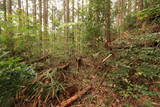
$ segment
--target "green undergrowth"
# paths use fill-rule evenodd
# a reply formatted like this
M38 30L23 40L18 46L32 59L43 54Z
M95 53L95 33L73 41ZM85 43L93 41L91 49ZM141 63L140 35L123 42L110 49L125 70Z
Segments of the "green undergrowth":
M63 95L64 89L64 85L68 84L66 83L68 82L64 82L65 79L63 71L53 68L46 70L48 69L43 70L42 72L34 70L35 66L36 65L28 65L23 62L22 58L18 57L12 57L10 53L11 52L6 51L6 49L1 49L0 52L0 106L7 107L12 106L16 106L25 105L32 106L35 102L39 102L39 104L45 103L49 105L52 105L57 104L57 100L62 93ZM54 102L51 101L54 100ZM31 104L31 105L27 105L29 104Z
M108 75L108 76L113 83L113 86L116 92L121 93L119 94L125 97L130 97L137 98L144 95L157 97L158 99L160 93L158 92L160 92L158 84L154 84L154 82L160 80L160 61L159 63L160 57L160 49L152 47L139 47L135 48L132 48L121 51L117 57L116 61L111 61L107 63L112 66L113 70ZM150 88L153 84L154 88Z
M9 57L9 52L3 51L5 50L0 50L0 105L6 106L7 105L11 103L11 101L10 99L15 97L16 94L18 89L21 89L19 88L23 87L29 83L27 82L35 76L35 74L31 67L25 64L18 62L21 61L21 58L17 57Z

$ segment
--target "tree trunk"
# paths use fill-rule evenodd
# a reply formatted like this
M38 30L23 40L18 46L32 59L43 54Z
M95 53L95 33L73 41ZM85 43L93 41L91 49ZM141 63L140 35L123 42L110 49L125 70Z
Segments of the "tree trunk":
M33 0L33 23L36 24L36 16L37 12L36 5L36 0Z
M105 26L105 30L106 28L105 33L106 40L105 43L105 47L109 49L110 49L109 45L111 42L111 37L110 39L111 35L111 18L110 20L111 14L111 1L109 0L107 0L106 9L106 13Z
M75 6L75 2L76 1L72 0L72 23L76 22L75 21L75 9L74 11ZM72 26L72 44L75 46L75 38L74 35L75 37L74 29L75 31L75 26L73 24ZM74 49L72 49L72 53L74 53ZM75 47L74 47L74 48L75 48Z
M83 13L84 4L84 0L82 0L82 5L81 3L82 7L82 11ZM82 21L84 21L84 16L82 14Z
M4 20L7 21L7 17L6 6L6 0L3 0L3 4L4 14Z
M27 17L29 15L28 10L28 0L26 0L26 11Z
M8 15L11 15L12 13L12 0L8 0Z
M69 4L69 0L66 0L66 22L69 23L70 21L70 11ZM71 54L68 52L70 52L69 43L70 40L69 37L70 39L69 35L70 31L69 33L69 26L67 24L67 31L66 29L67 33L66 31L67 36L66 34L67 44L68 45L67 48L68 46L67 51L68 51L67 54Z
M132 1L130 0L128 0L128 14L130 14L132 9Z
M40 0L38 1L39 5L39 15L38 13L39 17L39 22L38 20L40 28L39 29L39 38L40 42L39 40L40 44L39 50L40 54L42 53L43 43L42 44L43 39L42 34L42 0Z
M40 28L40 32L42 33L42 0L39 0L39 20ZM41 34L41 35L42 35L42 34Z
M143 0L138 0L138 11L141 11L143 8Z
M19 23L19 28L20 28L22 21L21 16L22 18L21 14L22 16L21 12L22 13L21 7L22 9L21 4L21 0L18 0L18 11Z
M137 0L135 0L134 3L134 11L137 11Z
M43 21L44 31L44 35L48 35L48 0L44 0L43 3Z

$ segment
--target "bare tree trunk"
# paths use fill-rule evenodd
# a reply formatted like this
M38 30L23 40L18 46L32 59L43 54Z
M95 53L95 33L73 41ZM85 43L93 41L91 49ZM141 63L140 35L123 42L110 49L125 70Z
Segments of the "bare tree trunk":
M66 10L67 8L66 13L66 20L68 24L70 21L70 13L69 4L69 0L66 0ZM67 25L67 33L66 37L67 35L67 41L69 37L69 27Z
M72 0L72 23L76 22L75 21L75 8L74 10L75 6L75 0ZM74 35L75 37L74 29L75 31L75 27L76 26L72 25L72 44L75 46L75 42L75 38ZM74 51L75 47L74 48L73 50L72 48L72 53L74 53Z
M75 2L76 1L72 0L72 22L76 21L75 20L74 16L75 17L74 7L75 9Z
M39 0L39 19L40 29L40 33L42 36L42 0Z
M110 49L109 44L110 46L111 40L111 18L110 20L111 14L111 1L109 0L107 0L106 9L106 13L105 26L106 31L105 32L106 40L105 47Z
M39 40L40 44L39 50L40 54L41 54L43 46L42 40L43 42L42 31L42 0L40 0L38 1L39 5L39 15L38 13L39 17L39 24L40 28L39 29L39 39L40 41Z
M11 15L12 13L12 0L8 0L8 15Z
M4 14L4 20L7 21L7 17L6 6L6 0L3 0L3 4Z
M77 40L76 38L77 45L78 53L80 53L80 32L79 34L80 30L80 26L78 24L77 26L77 31L78 29L77 36ZM77 20L79 23L80 19L80 6L81 8L79 0L77 0Z
M28 0L26 0L26 11L27 17L29 15L28 10Z
M143 0L138 0L138 9L139 11L143 9Z
M70 11L69 4L69 0L66 0L66 20L68 24L70 21ZM68 35L66 35L67 41L67 46L68 44L67 48L67 52L68 50L67 54L71 54L68 52L70 52L70 48L69 43L70 39L69 35L70 37L69 32L70 34L69 30L69 26L67 24L67 30L66 34Z
M33 0L33 21L36 25L36 18L37 20L36 16L37 12L36 5L36 0Z
M44 35L48 35L48 0L44 0L43 3L43 21L44 31Z
M137 11L137 0L135 0L134 3L134 11Z
M72 21L74 24L75 20L75 8L74 10L75 6L75 2L76 1L72 0ZM74 25L72 26L73 36L73 41L74 39Z
M128 0L128 14L131 13L132 5L132 1L130 0Z
M22 18L21 14L22 16L21 12L22 13L21 7L22 9L21 4L21 0L18 0L18 11L19 23L19 28L20 28L22 21L21 16Z
M81 3L82 7L82 11L83 13L84 4L84 0L82 0L82 5ZM84 16L82 14L82 21L84 21Z
M51 14L52 18L51 16L52 24L52 32L54 32L55 28L54 21L55 15L54 6L52 4L52 16Z

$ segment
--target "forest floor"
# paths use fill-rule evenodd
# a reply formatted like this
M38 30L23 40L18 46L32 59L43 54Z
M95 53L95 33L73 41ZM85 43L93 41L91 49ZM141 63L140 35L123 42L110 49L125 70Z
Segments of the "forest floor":
M59 103L71 98L71 97L75 95L82 90L89 86L93 87L92 88L84 94L76 99L76 100L70 103L68 107L123 107L121 106L128 107L126 106L133 107L137 107L134 105L138 105L142 107L141 104L142 103L144 99L138 99L138 100L131 98L126 98L122 97L117 93L115 93L112 87L106 77L107 73L111 71L111 68L103 63L101 62L109 60L114 60L114 56L109 55L107 56L98 56L98 58L95 58L91 55L86 55L80 54L82 55L76 55L72 57L67 60L57 61L59 59L54 57L47 59L49 60L47 64L44 64L46 69L52 68L56 68L56 67L62 70L63 72L63 81L68 84L69 88L66 88L64 94L63 98L59 98Z
M73 54L67 57L65 56L58 56L51 54L46 54L29 62L28 63L36 67L33 69L37 72L37 77L33 79L32 86L30 85L19 91L25 97L19 100L21 102L16 105L26 105L34 107L38 106L46 106L46 104L50 107L160 107L160 85L155 82L159 82L159 77L158 79L160 68L159 69L160 61L159 63L160 54L160 50L159 45L154 45L155 41L148 42L148 38L146 41L140 41L137 39L127 38L120 44L116 44L112 46L112 50L110 51L106 49L102 46L90 47L86 48L87 52L77 54ZM33 93L28 97L27 92L29 94L30 88L34 88ZM119 39L115 42L118 43ZM63 103L66 106L62 106ZM27 90L26 92L23 90Z

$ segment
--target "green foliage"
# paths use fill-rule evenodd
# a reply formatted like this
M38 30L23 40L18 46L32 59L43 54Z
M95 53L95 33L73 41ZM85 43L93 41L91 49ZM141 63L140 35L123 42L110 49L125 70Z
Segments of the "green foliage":
M160 23L160 17L159 12L160 14L160 10L159 6L157 6L155 7L143 9L142 11L133 12L127 15L124 20L125 20L122 26L124 29L125 30L131 30L135 28L138 28L138 26L144 23Z
M148 47L146 46L153 47L155 46L158 47L160 46L160 41L159 37L160 39L159 33L152 33L148 34L150 33L144 33L146 34L138 35L134 36L135 42L134 40L132 44L135 46L144 46Z
M39 47L40 45L39 36L37 36L38 34L39 25L34 23L31 21L31 17L29 15L28 17L24 14L18 15L20 14L16 13L15 14L8 16L8 20L9 21L0 20L1 25L2 23L1 28L2 30L0 34L0 46L3 47L4 47L14 55L14 54L19 55L22 57L28 57L39 54L40 50L41 47ZM19 21L19 17L21 17L21 19L26 19L24 20ZM9 19L10 16L11 19Z
M147 48L134 48L128 49L122 52L119 56L116 62L110 62L109 64L113 66L114 66L114 70L108 75L111 80L113 80L113 83L115 87L115 90L119 92L122 96L127 97L131 96L132 97L136 98L140 95L146 95L153 96L158 94L159 93L149 90L149 85L146 84L146 83L155 81L159 79L160 79L160 65L159 61L160 59L160 50L155 48L149 48L145 47Z
M141 11L139 11L135 14L138 20L142 21L146 21L150 20L156 22L160 22L160 18L159 14L160 12L160 8L158 7L154 7L156 8L148 8Z
M54 99L58 97L64 89L63 86L62 82L64 82L62 75L62 72L56 69L45 71L38 73L34 72L32 68L29 66L20 62L22 59L18 57L9 57L9 52L5 51L6 50L1 50L0 53L0 98L0 106L11 106L13 103L18 104L25 104L23 103L27 100L31 102L33 101L37 101L37 100L41 95L41 100L47 103L49 103L50 99ZM20 97L23 96L22 98Z
M18 90L22 87L23 87L27 84L30 79L34 77L34 73L32 69L28 66L19 62L22 59L20 58L16 58L8 57L6 56L8 52L2 51L0 51L0 105L6 106L7 105L11 103L11 98L14 98L16 96L17 90Z
M107 16L107 12L106 12L108 8L106 5L108 1L106 0L90 0L89 6L88 9L90 9L86 12L85 25L86 25L85 28L86 32L85 33L86 35L85 36L86 38L84 39L89 40L91 40L97 37L102 36L104 35L104 31L105 31L104 27L106 23L105 21Z
M137 20L136 16L132 13L128 15L125 17L124 25L122 26L124 26L124 30L130 30L137 27L136 20Z
M61 80L63 79L60 76L62 72L55 69L52 71L54 72L46 71L39 73L37 73L37 77L32 80L33 81L28 83L30 84L20 90L21 95L19 96L26 96L20 100L22 101L18 103L24 103L26 99L30 102L34 101L38 101L37 100L39 97L42 102L43 103L52 104L56 103L56 101L56 97L57 99L61 93L62 92L64 91L63 85ZM55 99L54 101L55 101L55 102L51 102L50 101L51 99ZM26 91L23 91L24 90Z
M148 8L153 7L160 6L160 0L145 0L143 1L144 3L144 8Z

